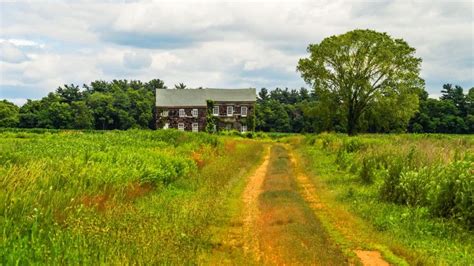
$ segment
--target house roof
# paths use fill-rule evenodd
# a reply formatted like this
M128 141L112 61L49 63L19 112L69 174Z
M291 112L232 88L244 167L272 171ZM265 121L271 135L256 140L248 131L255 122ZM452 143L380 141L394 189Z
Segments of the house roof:
M242 89L221 89L207 88L205 89L156 89L156 106L162 107L185 106L207 106L207 100L220 101L232 101L238 102L243 101L248 102L252 102L256 101L256 88Z

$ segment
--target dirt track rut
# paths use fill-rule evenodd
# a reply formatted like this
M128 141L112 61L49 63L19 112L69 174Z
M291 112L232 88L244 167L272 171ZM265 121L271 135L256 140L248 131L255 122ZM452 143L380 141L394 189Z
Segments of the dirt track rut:
M325 231L308 204L300 194L293 164L290 160L287 149L280 145L274 145L266 155L263 163L250 178L242 196L244 204L242 221L243 225L244 241L243 246L244 252L256 259L259 264L272 265L302 264L323 265L339 265L347 263L346 259Z
M226 254L233 253L233 255L226 255L210 264L226 264L291 265L346 265L355 263L353 258L349 259L344 255L336 242L332 240L316 214L325 207L318 196L317 190L310 178L298 169L298 160L288 148L283 145L277 144L268 148L262 163L250 177L242 194L242 207L240 217L235 217L239 225L231 227L227 235L229 239L223 241L225 247L222 252ZM363 265L388 265L378 251L353 250ZM240 250L242 256L234 255L239 253L235 250Z

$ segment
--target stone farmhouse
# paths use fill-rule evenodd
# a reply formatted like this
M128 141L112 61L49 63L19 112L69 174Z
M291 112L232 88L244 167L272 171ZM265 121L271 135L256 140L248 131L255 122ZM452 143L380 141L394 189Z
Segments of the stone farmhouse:
M215 89L207 88L205 89L156 89L156 111L157 117L156 122L157 128L165 129L172 128L180 130L197 132L204 131L237 130L241 132L254 131L255 118L256 89L252 88L248 89Z

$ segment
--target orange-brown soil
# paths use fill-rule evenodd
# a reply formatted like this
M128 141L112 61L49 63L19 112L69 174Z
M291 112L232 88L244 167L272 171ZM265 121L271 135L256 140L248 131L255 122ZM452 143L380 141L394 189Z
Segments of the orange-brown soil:
M216 246L213 256L207 264L220 265L225 264L240 265L244 264L273 265L348 265L352 264L373 265L389 265L382 257L378 251L354 250L355 258L349 258L341 251L341 247L330 236L316 214L324 213L328 207L320 200L317 190L311 179L298 169L298 162L295 156L289 154L288 149L281 145L274 145L267 151L263 162L250 177L242 195L242 208L239 217L234 217L223 238Z
M356 250L355 252L358 257L361 261L364 266L387 266L389 265L382 257L379 251L372 251Z
M303 264L318 265L336 265L347 264L347 260L325 231L322 226L298 191L293 167L291 163L286 149L281 145L275 145L266 155L263 162L249 179L242 196L243 205L241 217L229 229L227 239L223 241L227 251L233 249L241 249L246 260L235 261L235 257L225 261L226 264L246 264L283 265ZM220 260L221 265L224 261Z

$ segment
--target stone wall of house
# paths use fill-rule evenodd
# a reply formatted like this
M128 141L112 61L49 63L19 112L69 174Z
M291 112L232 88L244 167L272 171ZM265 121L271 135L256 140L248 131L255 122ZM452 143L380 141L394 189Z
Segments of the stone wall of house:
M198 123L198 131L205 131L207 117L207 107L156 107L157 122L156 125L159 130L167 123L169 128L173 128L177 129L179 123L184 123L185 129L187 131L192 131L192 123ZM246 124L246 121L251 114L255 111L255 102L215 102L215 106L219 106L219 112L218 121L216 124L220 130L233 129L240 131L242 127L242 124ZM234 114L231 116L227 116L227 106L234 106ZM247 106L247 117L241 117L241 106ZM185 110L186 117L180 117L179 112L180 108ZM197 108L198 112L198 117L192 117L192 110ZM164 117L161 113L165 110L168 110L168 115ZM250 130L249 125L246 130Z
M167 123L169 128L178 129L178 124L183 122L185 131L192 131L192 123L198 123L198 131L204 131L206 123L207 107L169 107L163 108L157 107L157 128L160 129ZM179 109L184 109L186 117L179 117ZM198 112L198 116L193 118L192 114L192 110L197 108ZM162 112L165 110L168 110L168 116L162 116Z
M255 104L254 102L216 102L213 104L219 106L219 120L218 125L219 129L224 130L229 129L234 129L240 131L244 121L254 112ZM234 106L234 114L231 116L227 116L227 106ZM247 109L247 117L241 117L241 107L246 105ZM249 126L246 130L250 130Z

